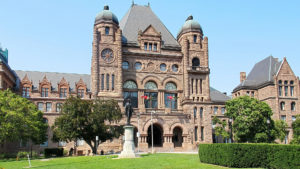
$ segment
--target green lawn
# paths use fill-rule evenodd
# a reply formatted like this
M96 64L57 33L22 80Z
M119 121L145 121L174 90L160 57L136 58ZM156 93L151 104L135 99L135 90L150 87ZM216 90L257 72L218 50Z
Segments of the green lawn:
M141 158L129 159L116 159L115 156L104 156L84 157L86 156L78 157L70 157L60 158L31 160L32 168L55 169L94 169L98 168L109 169L155 169L189 169L196 168L207 169L211 169L226 168L224 167L207 164L201 163L199 161L198 155L194 154L151 154L147 155L143 155ZM28 160L16 161L6 161L2 160L0 163L0 168L11 169L19 169L23 168L28 167Z

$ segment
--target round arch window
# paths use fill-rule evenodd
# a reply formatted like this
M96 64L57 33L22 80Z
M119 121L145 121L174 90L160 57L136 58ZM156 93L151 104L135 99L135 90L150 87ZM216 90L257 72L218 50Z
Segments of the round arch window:
M179 65L175 64L173 65L172 66L172 71L174 72L178 72L178 66Z
M160 66L160 70L162 71L166 71L166 64L162 63Z
M129 63L126 61L125 60L122 64L122 68L125 69L129 69Z
M135 65L135 69L137 70L141 70L142 66L142 63L140 62L136 62Z

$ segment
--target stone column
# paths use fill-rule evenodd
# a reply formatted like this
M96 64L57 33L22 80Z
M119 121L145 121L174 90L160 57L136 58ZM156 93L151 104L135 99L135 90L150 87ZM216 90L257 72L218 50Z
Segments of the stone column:
M116 80L117 78L116 85L116 91L118 92L118 96L121 97L122 97L123 93L123 80L122 76L123 78L122 71L122 31L119 29L118 28L116 35L117 51L117 66L118 64L117 71L117 76Z
M91 86L92 92L94 97L97 96L97 95L99 91L99 62L98 58L99 56L99 42L100 36L97 28L95 25L93 36L92 58L91 69Z
M189 83L188 70L187 72L188 66L188 59L189 55L188 48L188 41L185 37L182 48L183 56L183 70L184 84L183 82L184 86L184 97L187 98L189 97L189 85L190 87Z

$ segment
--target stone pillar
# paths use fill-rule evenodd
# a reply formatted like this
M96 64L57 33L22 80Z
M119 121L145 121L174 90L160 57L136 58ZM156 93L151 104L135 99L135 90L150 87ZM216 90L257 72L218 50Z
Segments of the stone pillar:
M99 62L98 56L99 58L99 39L100 39L98 30L96 26L95 25L93 36L93 43L91 67L91 89L94 97L97 96L99 89Z
M116 34L117 50L117 66L118 64L117 72L117 76L116 89L118 93L119 97L122 97L123 93L123 84L122 86L123 82L122 67L122 31L119 29L118 29Z
M134 126L129 125L125 125L127 126L124 126L125 131L124 133L125 137L125 141L123 146L123 150L119 156L119 158L135 158L139 156L133 151L135 151L134 140Z
M187 72L188 66L188 54L189 56L188 47L188 40L186 39L185 38L183 43L184 43L182 47L183 57L184 57L183 60L183 70L184 68L183 73L184 81L183 85L184 83L184 97L187 98L189 97L189 85L190 87L189 83L188 70Z

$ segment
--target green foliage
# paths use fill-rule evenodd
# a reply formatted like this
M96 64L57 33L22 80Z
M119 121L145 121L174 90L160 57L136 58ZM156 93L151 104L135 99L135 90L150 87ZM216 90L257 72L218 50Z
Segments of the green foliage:
M37 107L32 102L27 99L20 96L14 93L9 90L1 91L0 92L0 144L6 142L18 141L22 140L25 141L32 140L36 144L43 143L46 139L46 133L48 125L43 122L43 115L41 111L38 111Z
M300 144L300 116L299 114L296 118L296 120L292 123L293 133L293 138L291 142L291 144Z
M275 123L275 127L277 131L277 138L279 138L281 142L285 139L287 131L288 124L284 121L282 120L276 120Z
M257 167L281 169L294 168L300 168L300 146L292 145L287 145L265 144L199 144L199 157L201 162L231 167L243 168L248 167Z
M69 153L68 150L63 150L63 156L68 156Z
M44 151L44 155L46 158L55 156L56 157L62 157L64 154L64 149L62 148L45 148Z
M20 158L28 158L27 155L29 154L30 156L31 152L21 151L20 150L17 154L17 157ZM38 156L37 152L33 151L32 152L32 157L30 158L38 158Z
M13 158L14 160L17 156L17 154L16 153L1 153L0 155L0 159L8 159Z
M225 121L221 121L218 117L214 116L213 119L213 124L217 125L214 128L216 137L217 136L222 136L224 138L229 138L230 136L229 132L225 129L227 125L227 122Z
M120 108L115 100L98 100L90 101L79 99L81 98L69 97L62 106L61 113L59 117L55 119L54 125L52 127L54 134L53 140L58 141L68 141L66 142L75 141L78 139L83 139L92 148L94 155L100 142L103 142L114 137L119 137L121 133L122 135L123 129L121 126L113 125L111 124L121 119L122 116ZM99 140L96 142L96 136L99 136Z
M251 97L247 96L243 96L227 101L226 104L226 111L225 115L229 118L233 118L233 128L234 138L236 142L248 142L253 143L266 142L270 142L275 140L277 133L274 122L270 117L273 115L272 111L268 104ZM267 123L267 119L270 119L270 124Z

